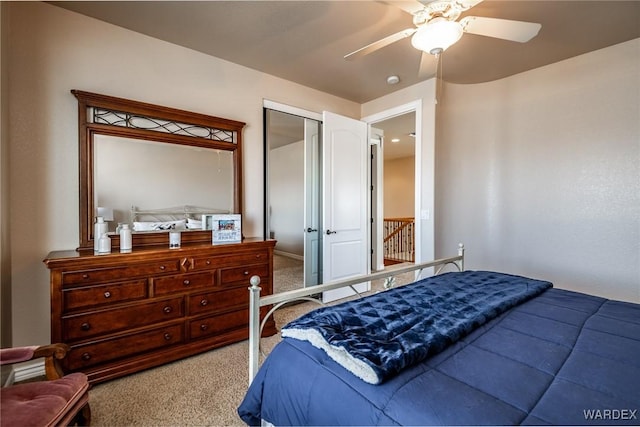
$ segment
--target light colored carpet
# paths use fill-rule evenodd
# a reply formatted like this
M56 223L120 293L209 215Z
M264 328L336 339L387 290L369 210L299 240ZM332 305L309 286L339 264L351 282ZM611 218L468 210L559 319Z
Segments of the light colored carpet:
M92 411L92 425L97 426L218 426L243 425L242 421L238 418L235 411L242 398L248 379L247 364L239 361L247 359L248 344L241 342L193 357L94 386L90 392L90 403Z
M92 425L116 427L125 426L223 426L244 425L236 412L248 385L248 342L244 341L175 362L94 386L90 392L90 403L92 410ZM288 322L317 307L315 303L303 303L283 308L274 314L278 330ZM280 341L279 334L262 340L261 345L267 353ZM379 292L383 288L382 280L372 284L372 292ZM403 275L395 284L410 282L411 275Z
M303 287L304 274L303 265L303 261L288 257L276 254L274 257L274 293L278 293L301 288Z
M236 411L248 386L248 341L243 341L178 361L94 386L90 391L90 401L93 426L223 426L244 425ZM285 308L275 313L275 317L278 328L290 320L316 307L314 303L305 303ZM279 334L262 340L262 348L268 353L280 339Z

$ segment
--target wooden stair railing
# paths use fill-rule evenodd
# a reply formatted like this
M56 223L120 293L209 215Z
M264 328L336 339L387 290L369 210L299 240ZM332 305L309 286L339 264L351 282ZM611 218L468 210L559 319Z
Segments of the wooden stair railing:
M385 265L404 262L415 262L415 248L414 244L415 238L415 222L413 217L403 217L399 218L384 218L384 239L383 243L384 251L384 259Z

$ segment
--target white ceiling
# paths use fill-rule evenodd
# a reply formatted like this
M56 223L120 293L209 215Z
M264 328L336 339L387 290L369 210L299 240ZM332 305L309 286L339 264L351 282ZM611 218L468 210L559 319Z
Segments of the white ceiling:
M419 77L420 52L412 47L409 39L404 39L357 60L345 61L342 56L381 38L407 28L413 28L412 17L389 1L269 1L77 1L49 3L154 37L177 44L360 103L371 100L433 76L429 73ZM468 34L443 54L442 77L449 82L470 83L494 80L628 40L640 37L640 1L560 1L486 0L463 15L485 16L542 23L542 28L538 36L524 44ZM400 83L391 87L386 84L386 77L393 74L400 76Z

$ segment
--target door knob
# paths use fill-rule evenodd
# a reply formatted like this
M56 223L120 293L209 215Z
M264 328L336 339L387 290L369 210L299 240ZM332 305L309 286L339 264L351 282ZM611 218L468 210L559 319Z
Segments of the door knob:
M336 231L332 231L328 229L327 228L326 233L328 235L335 234L338 232Z
M306 230L306 232L308 232L309 233L318 231L317 229L313 229L310 227L309 226Z

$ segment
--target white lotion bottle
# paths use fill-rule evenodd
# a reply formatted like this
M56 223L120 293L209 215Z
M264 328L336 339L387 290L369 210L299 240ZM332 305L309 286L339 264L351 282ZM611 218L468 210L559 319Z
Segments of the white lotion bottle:
M94 254L97 254L101 251L99 246L101 237L108 232L108 224L105 222L103 217L98 216L95 223L94 228Z
M99 255L112 253L111 252L111 240L107 233L103 233L99 240L99 251L98 253Z
M129 224L122 224L119 232L120 238L120 253L128 253L132 252L132 232L130 228L129 229Z

